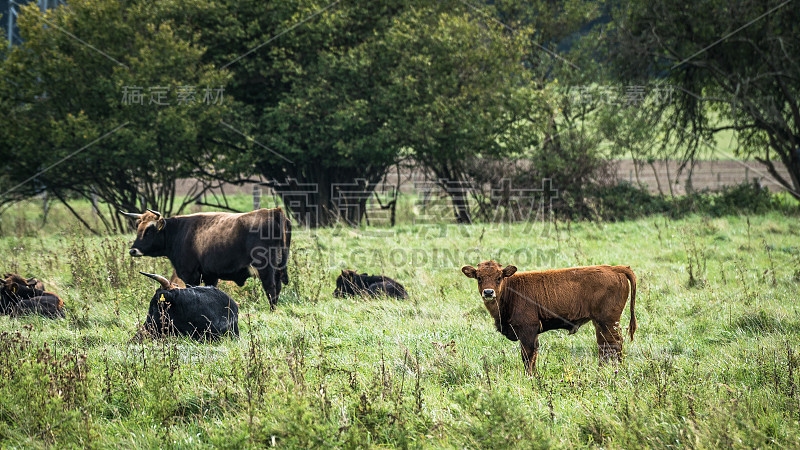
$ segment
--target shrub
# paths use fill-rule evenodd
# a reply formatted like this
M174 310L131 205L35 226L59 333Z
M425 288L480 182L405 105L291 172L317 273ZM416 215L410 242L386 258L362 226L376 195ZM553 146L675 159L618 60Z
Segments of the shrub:
M674 218L694 213L708 215L715 217L726 215L746 213L762 213L776 209L787 209L786 205L778 201L768 190L755 183L745 183L725 188L719 192L701 191L673 197L651 193L647 190L627 182L623 182L615 185L595 187L591 192L594 207L592 213L581 215L580 219L598 219L614 221L630 220L653 214L667 214Z

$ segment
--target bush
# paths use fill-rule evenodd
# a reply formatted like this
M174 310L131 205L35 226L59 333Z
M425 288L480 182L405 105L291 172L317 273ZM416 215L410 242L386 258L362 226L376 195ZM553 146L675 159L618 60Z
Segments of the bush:
M761 186L756 181L724 188L718 195L714 196L713 209L716 215L733 214L745 211L755 213L760 213L765 212L777 206L773 198L768 189Z
M709 215L715 217L726 215L746 213L762 213L777 209L786 209L787 205L781 203L768 190L755 183L745 183L725 188L718 192L704 191L673 197L651 193L647 190L627 182L623 182L615 185L596 187L591 194L593 209L592 213L581 215L581 219L597 219L615 221L630 220L653 214L667 214L674 218L694 213Z
M543 202L549 203L558 215L575 219L592 216L591 192L608 186L615 182L613 163L600 151L600 141L595 135L575 129L569 129L559 134L558 138L546 139L541 145L535 146L527 153L518 158L473 158L465 161L465 174L472 182L473 198L478 203L476 216L486 221L516 221L525 219L530 205L537 205ZM551 186L555 191L548 191Z
M669 200L664 196L651 194L647 190L627 182L622 182L618 184L598 189L595 194L597 199L597 215L604 220L629 220L648 215L670 212Z

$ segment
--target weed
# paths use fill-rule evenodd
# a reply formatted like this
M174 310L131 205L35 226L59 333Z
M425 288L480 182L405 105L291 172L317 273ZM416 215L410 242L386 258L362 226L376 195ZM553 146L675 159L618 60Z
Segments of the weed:
M687 256L687 271L689 276L688 287L703 287L707 281L703 278L706 271L707 257L705 249L700 247L697 242L697 238L694 237L689 230L684 230L684 236L683 243Z
M753 312L749 312L744 314L734 321L734 327L739 330L750 333L768 333L785 331L787 327L791 326L780 319L773 314L762 309Z
M793 262L792 267L794 267L793 276L793 280L800 282L800 249L791 253L792 261Z
M31 327L27 327L27 332L0 332L0 415L0 419L7 426L23 427L25 434L46 444L51 444L67 440L89 446L97 436L89 416L93 402L91 376L85 353L78 353L77 349L63 353L47 342L38 345L30 338Z
M460 228L401 225L386 239L386 229L326 230L295 234L290 279L275 312L271 312L256 279L241 288L221 284L240 304L241 339L199 344L187 338L133 339L154 288L138 271L171 273L168 260L128 257L126 236L97 237L80 234L46 234L60 213L53 207L47 226L33 237L0 237L0 251L7 256L7 267L41 279L64 298L70 310L66 321L0 316L0 447L265 447L415 447L460 448L605 446L615 448L660 447L776 446L793 447L800 439L800 317L796 306L800 285L778 273L786 262L791 277L800 263L795 234L769 231L791 229L797 217L772 213L705 219L701 216L592 224L562 220L555 236L542 236L514 223L501 230L482 224ZM636 340L619 366L597 366L594 331L586 326L573 335L554 330L541 336L539 376L528 378L520 366L518 345L498 334L471 286L458 269L498 249L548 248L559 238L569 254L559 253L557 268L584 262L632 265L639 278ZM395 275L412 289L411 300L334 298L331 294L336 273L357 252L384 256L365 260L357 269ZM443 263L434 259L393 265L388 252L440 248L455 255ZM551 268L549 264L503 260L524 270ZM687 266L704 289L687 288ZM656 222L659 228L642 237L641 230ZM3 216L4 230L9 231L11 217ZM749 218L750 236L743 229Z
M772 286L777 286L777 281L774 261L772 253L773 247L767 244L765 240L762 240L762 243L765 250L766 251L769 264L769 270L764 272L766 276L767 271L771 276L771 282Z

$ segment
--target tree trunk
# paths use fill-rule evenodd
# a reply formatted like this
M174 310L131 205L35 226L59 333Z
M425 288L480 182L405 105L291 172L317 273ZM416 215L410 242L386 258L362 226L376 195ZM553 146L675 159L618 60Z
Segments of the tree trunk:
M671 197L674 197L673 187L672 186L673 182L669 168L670 161L669 159L665 159L665 169L667 173L667 178L669 191Z
M295 221L302 227L316 228L330 225L336 221L336 217L329 203L329 191L324 184L308 183L298 183L294 179L285 184L272 186Z
M268 185L274 189L295 221L301 226L312 228L330 226L340 221L351 226L358 226L365 217L367 201L375 188L375 184L367 180L339 179L333 179L318 173L320 182L308 183L289 178L284 182L269 181Z
M456 221L460 224L471 224L472 222L469 207L466 187L462 190L457 190L449 189L448 193L451 197Z
M657 171L655 166L654 161L650 161L649 164L650 165L654 175L654 177L656 181L658 191L661 196L665 195L664 194L659 177L659 175Z

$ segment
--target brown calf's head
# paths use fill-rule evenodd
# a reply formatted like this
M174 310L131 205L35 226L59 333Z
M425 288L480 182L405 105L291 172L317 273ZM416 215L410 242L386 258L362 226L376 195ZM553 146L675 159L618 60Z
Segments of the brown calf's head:
M500 293L502 284L504 279L513 275L517 270L516 266L510 265L503 267L498 263L494 261L486 261L479 263L477 268L467 265L461 269L466 277L477 279L479 292L485 302L495 299Z
M135 257L148 256L165 256L166 242L164 230L166 226L166 220L159 212L148 209L144 214L122 213L128 217L136 218L136 223L137 233L136 238L130 250L130 255Z

